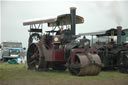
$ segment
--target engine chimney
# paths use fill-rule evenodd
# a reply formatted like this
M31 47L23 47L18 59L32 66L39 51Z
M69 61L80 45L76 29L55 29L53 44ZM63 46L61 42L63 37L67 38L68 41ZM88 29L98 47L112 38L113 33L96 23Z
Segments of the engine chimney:
M121 44L121 40L122 28L121 26L117 26L117 44Z
M76 22L76 8L75 7L71 7L70 9L71 17L71 34L74 35L75 35L75 33L76 27L75 29L76 25L75 26Z

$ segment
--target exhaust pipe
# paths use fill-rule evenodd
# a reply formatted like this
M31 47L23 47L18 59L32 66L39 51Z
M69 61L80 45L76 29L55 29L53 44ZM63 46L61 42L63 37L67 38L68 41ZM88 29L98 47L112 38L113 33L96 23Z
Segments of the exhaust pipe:
M117 26L117 44L121 44L121 40L122 28L121 26Z
M70 9L71 19L71 34L74 35L75 35L76 27L75 29L76 25L76 8L75 7L71 7Z

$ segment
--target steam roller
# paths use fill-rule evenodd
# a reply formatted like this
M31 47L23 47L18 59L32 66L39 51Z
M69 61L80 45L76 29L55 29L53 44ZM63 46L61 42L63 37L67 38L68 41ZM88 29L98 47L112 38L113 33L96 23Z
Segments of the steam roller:
M69 69L70 73L73 75L83 76L88 75L96 75L100 73L101 69L101 62L100 57L96 54L86 53L88 54L82 53L78 53L75 55L74 64L71 64L71 58L69 61L70 64Z
M76 35L76 24L81 24L84 22L84 18L78 15L76 15L76 9L75 7L71 7L70 9L70 13L69 14L65 14L59 15L58 16L54 18L42 19L33 20L29 21L26 21L22 24L25 25L23 26L30 25L30 31L29 29L30 35L30 36L28 44L29 46L27 52L27 59L28 69L30 70L47 71L51 69L53 70L64 71L68 68L70 73L73 75L81 76L88 75L98 75L101 69L101 63L97 50L90 46L90 40L85 37L85 35L82 39L81 35ZM49 31L46 31L46 33L42 33L42 27L41 29L43 23L47 23L48 25L48 27L52 27L53 29ZM37 24L38 28L36 26Z

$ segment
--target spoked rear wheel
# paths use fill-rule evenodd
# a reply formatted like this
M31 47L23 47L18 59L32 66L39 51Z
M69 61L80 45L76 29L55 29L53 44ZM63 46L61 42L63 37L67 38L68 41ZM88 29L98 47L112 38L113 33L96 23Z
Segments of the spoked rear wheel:
M37 44L34 43L30 45L28 49L27 55L27 59L28 69L31 70L44 70L44 67L46 67L46 63L44 57L40 55L40 49L38 48L38 44Z

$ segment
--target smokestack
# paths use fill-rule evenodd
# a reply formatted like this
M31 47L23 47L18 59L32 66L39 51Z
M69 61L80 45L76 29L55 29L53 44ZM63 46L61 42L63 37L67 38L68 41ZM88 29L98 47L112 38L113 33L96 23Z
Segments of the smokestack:
M71 19L71 34L74 35L75 35L75 33L76 27L75 29L76 25L75 27L76 21L76 8L75 7L71 7L70 9Z
M121 44L121 40L122 28L121 26L117 26L117 44Z

